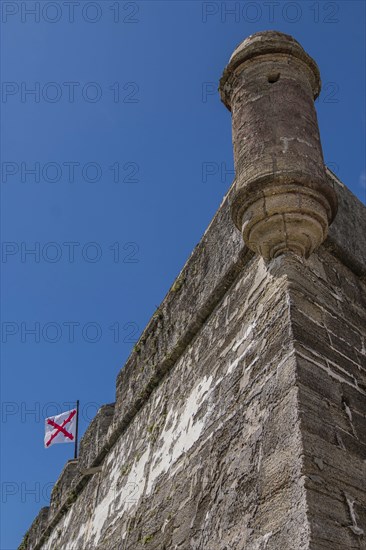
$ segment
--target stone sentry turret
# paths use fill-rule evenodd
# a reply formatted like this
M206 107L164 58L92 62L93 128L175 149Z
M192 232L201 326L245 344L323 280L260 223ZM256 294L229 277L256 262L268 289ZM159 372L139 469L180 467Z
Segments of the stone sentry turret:
M286 252L291 252L307 257L326 239L329 225L333 220L337 210L337 199L334 191L327 181L314 102L320 92L321 85L319 70L315 62L293 37L279 32L267 31L251 35L239 45L233 53L221 79L219 88L222 100L232 114L232 123L235 169L236 173L235 192L232 202L231 210L234 223L241 232L248 247L268 260Z

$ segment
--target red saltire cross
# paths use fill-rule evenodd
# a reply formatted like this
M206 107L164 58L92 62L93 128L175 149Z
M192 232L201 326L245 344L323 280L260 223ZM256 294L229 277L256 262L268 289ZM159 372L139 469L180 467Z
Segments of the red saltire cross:
M51 419L47 419L47 423L57 429L51 436L50 438L46 443L47 448L51 443L54 438L61 432L67 437L71 440L73 440L74 436L65 429L66 424L68 424L76 414L76 410L72 410L68 418L65 419L61 425L59 425Z

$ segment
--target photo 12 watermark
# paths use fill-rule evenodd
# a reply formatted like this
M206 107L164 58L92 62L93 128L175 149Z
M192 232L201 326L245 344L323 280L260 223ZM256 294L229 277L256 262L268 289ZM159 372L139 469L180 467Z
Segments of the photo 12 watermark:
M42 103L51 104L66 103L73 104L77 103L96 104L103 101L118 104L136 104L140 102L140 87L138 83L132 81L103 83L95 81L84 82L76 81L65 81L61 82L55 81L42 82L38 81L3 81L1 84L1 102L4 104L24 103L38 104Z
M46 418L59 415L66 410L72 409L76 406L74 402L63 402L49 401L45 402L35 401L3 401L1 404L1 424L20 422L22 424L28 423L37 424L44 424ZM84 421L88 423L92 421L101 407L100 403L90 401L79 404L79 417Z
M73 24L81 22L91 25L104 22L117 24L121 23L126 24L136 24L140 22L141 3L134 1L125 1L119 0L109 1L105 0L99 1L76 0L64 1L36 1L28 0L24 1L8 0L3 0L0 5L1 13L1 20L3 24L19 22L23 24L38 24L42 23L51 24L66 23Z
M321 94L315 99L315 104L338 104L341 99L341 92L339 84L336 82L326 82L322 84ZM218 83L211 81L206 81L201 83L201 91L200 98L202 103L206 104L210 102L219 98Z
M1 481L1 500L2 504L7 504L15 501L18 504L25 504L30 502L38 504L42 503L45 505L50 502L52 490L55 484L54 482L50 482L42 483L38 481L33 482L27 481Z
M235 171L231 163L224 161L219 162L217 161L204 161L201 165L201 183L212 183L231 184L235 178ZM338 163L331 161L325 162L325 166L331 170L336 176L340 176L339 175L340 168ZM269 165L269 169L271 169L273 165ZM274 174L273 170L271 173ZM268 174L270 171L268 169Z
M93 264L104 262L111 264L136 264L140 262L140 245L133 241L124 242L116 241L109 244L92 241L87 242L71 241L65 241L61 242L55 241L42 242L38 241L3 241L1 245L1 264L15 264L13 263L56 264L62 263L73 264L78 264L82 263Z
M55 481L42 482L38 481L1 481L1 500L2 504L9 504L13 503L20 504L40 504L44 506L60 506L59 495L52 490L57 486ZM139 483L132 481L122 482L124 474L121 468L120 476L115 483L108 480L103 481L102 493L108 494L112 492L114 496L112 500L113 507L117 508L117 502L119 503L119 507L136 503L141 492L142 481ZM78 475L83 475L82 469ZM89 475L86 470L85 475Z
M84 343L89 344L96 344L105 341L116 344L136 344L139 339L141 333L139 324L134 321L117 321L100 323L94 320L90 321L64 320L39 321L21 320L3 320L1 323L1 340L2 344L76 344Z
M33 161L3 161L1 164L1 183L6 184L19 183L26 184L45 183L49 184L64 183L68 183L72 184L83 183L93 184L98 183L118 183L134 184L140 182L140 165L134 161L114 161L107 166L95 161L83 162L74 160L56 161L52 160L47 162Z
M220 162L212 161L203 161L201 167L201 183L212 183L217 181L223 184L227 183L231 183L235 177L235 173L234 169L231 164L229 167L225 161Z
M336 24L340 22L340 6L338 2L333 2L321 1L311 2L311 0L303 2L295 1L251 1L243 0L241 1L206 1L201 3L201 19L202 23L207 24L211 22L246 24L255 23L275 24L283 22L293 24L298 23L303 20L309 22L327 24Z

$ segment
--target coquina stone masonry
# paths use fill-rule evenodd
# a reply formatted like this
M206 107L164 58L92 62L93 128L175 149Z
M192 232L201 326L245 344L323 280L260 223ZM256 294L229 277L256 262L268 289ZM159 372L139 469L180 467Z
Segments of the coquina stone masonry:
M366 207L324 166L313 100L321 88L318 67L292 37L271 31L251 36L235 50L219 87L224 101L232 112L236 179L201 240L145 330L117 379L115 403L102 407L81 440L79 460L67 463L52 493L50 507L42 509L19 547L23 550L292 550L361 550L366 548Z

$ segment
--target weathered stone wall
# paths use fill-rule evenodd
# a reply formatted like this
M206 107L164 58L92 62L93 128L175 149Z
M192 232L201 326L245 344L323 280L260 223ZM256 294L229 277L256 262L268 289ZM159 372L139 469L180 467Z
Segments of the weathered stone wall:
M312 549L325 548L335 550L366 548L366 285L346 267L326 251L321 250L306 263L294 262L287 269L290 281L291 321L295 344L302 438L304 453L304 471Z
M366 528L365 467L366 271L365 247L366 223L365 208L328 172L330 183L336 187L340 209L325 244L307 260L287 254L267 263L247 250L229 217L231 191L146 330L117 379L116 405L103 407L82 439L78 464L70 476L64 473L55 487L50 512L43 510L33 525L23 546L28 550L135 550L142 549L275 550L364 548Z
M247 544L260 545L276 531L277 544L289 548L289 541L306 539L307 526L305 508L305 496L300 477L301 461L301 438L297 408L294 353L289 324L289 308L286 278L270 274L261 259L252 259L196 337L133 420L104 461L102 471L96 474L46 542L44 549L124 548L133 549L143 548L148 542L151 548L244 548ZM289 505L281 505L285 494Z

